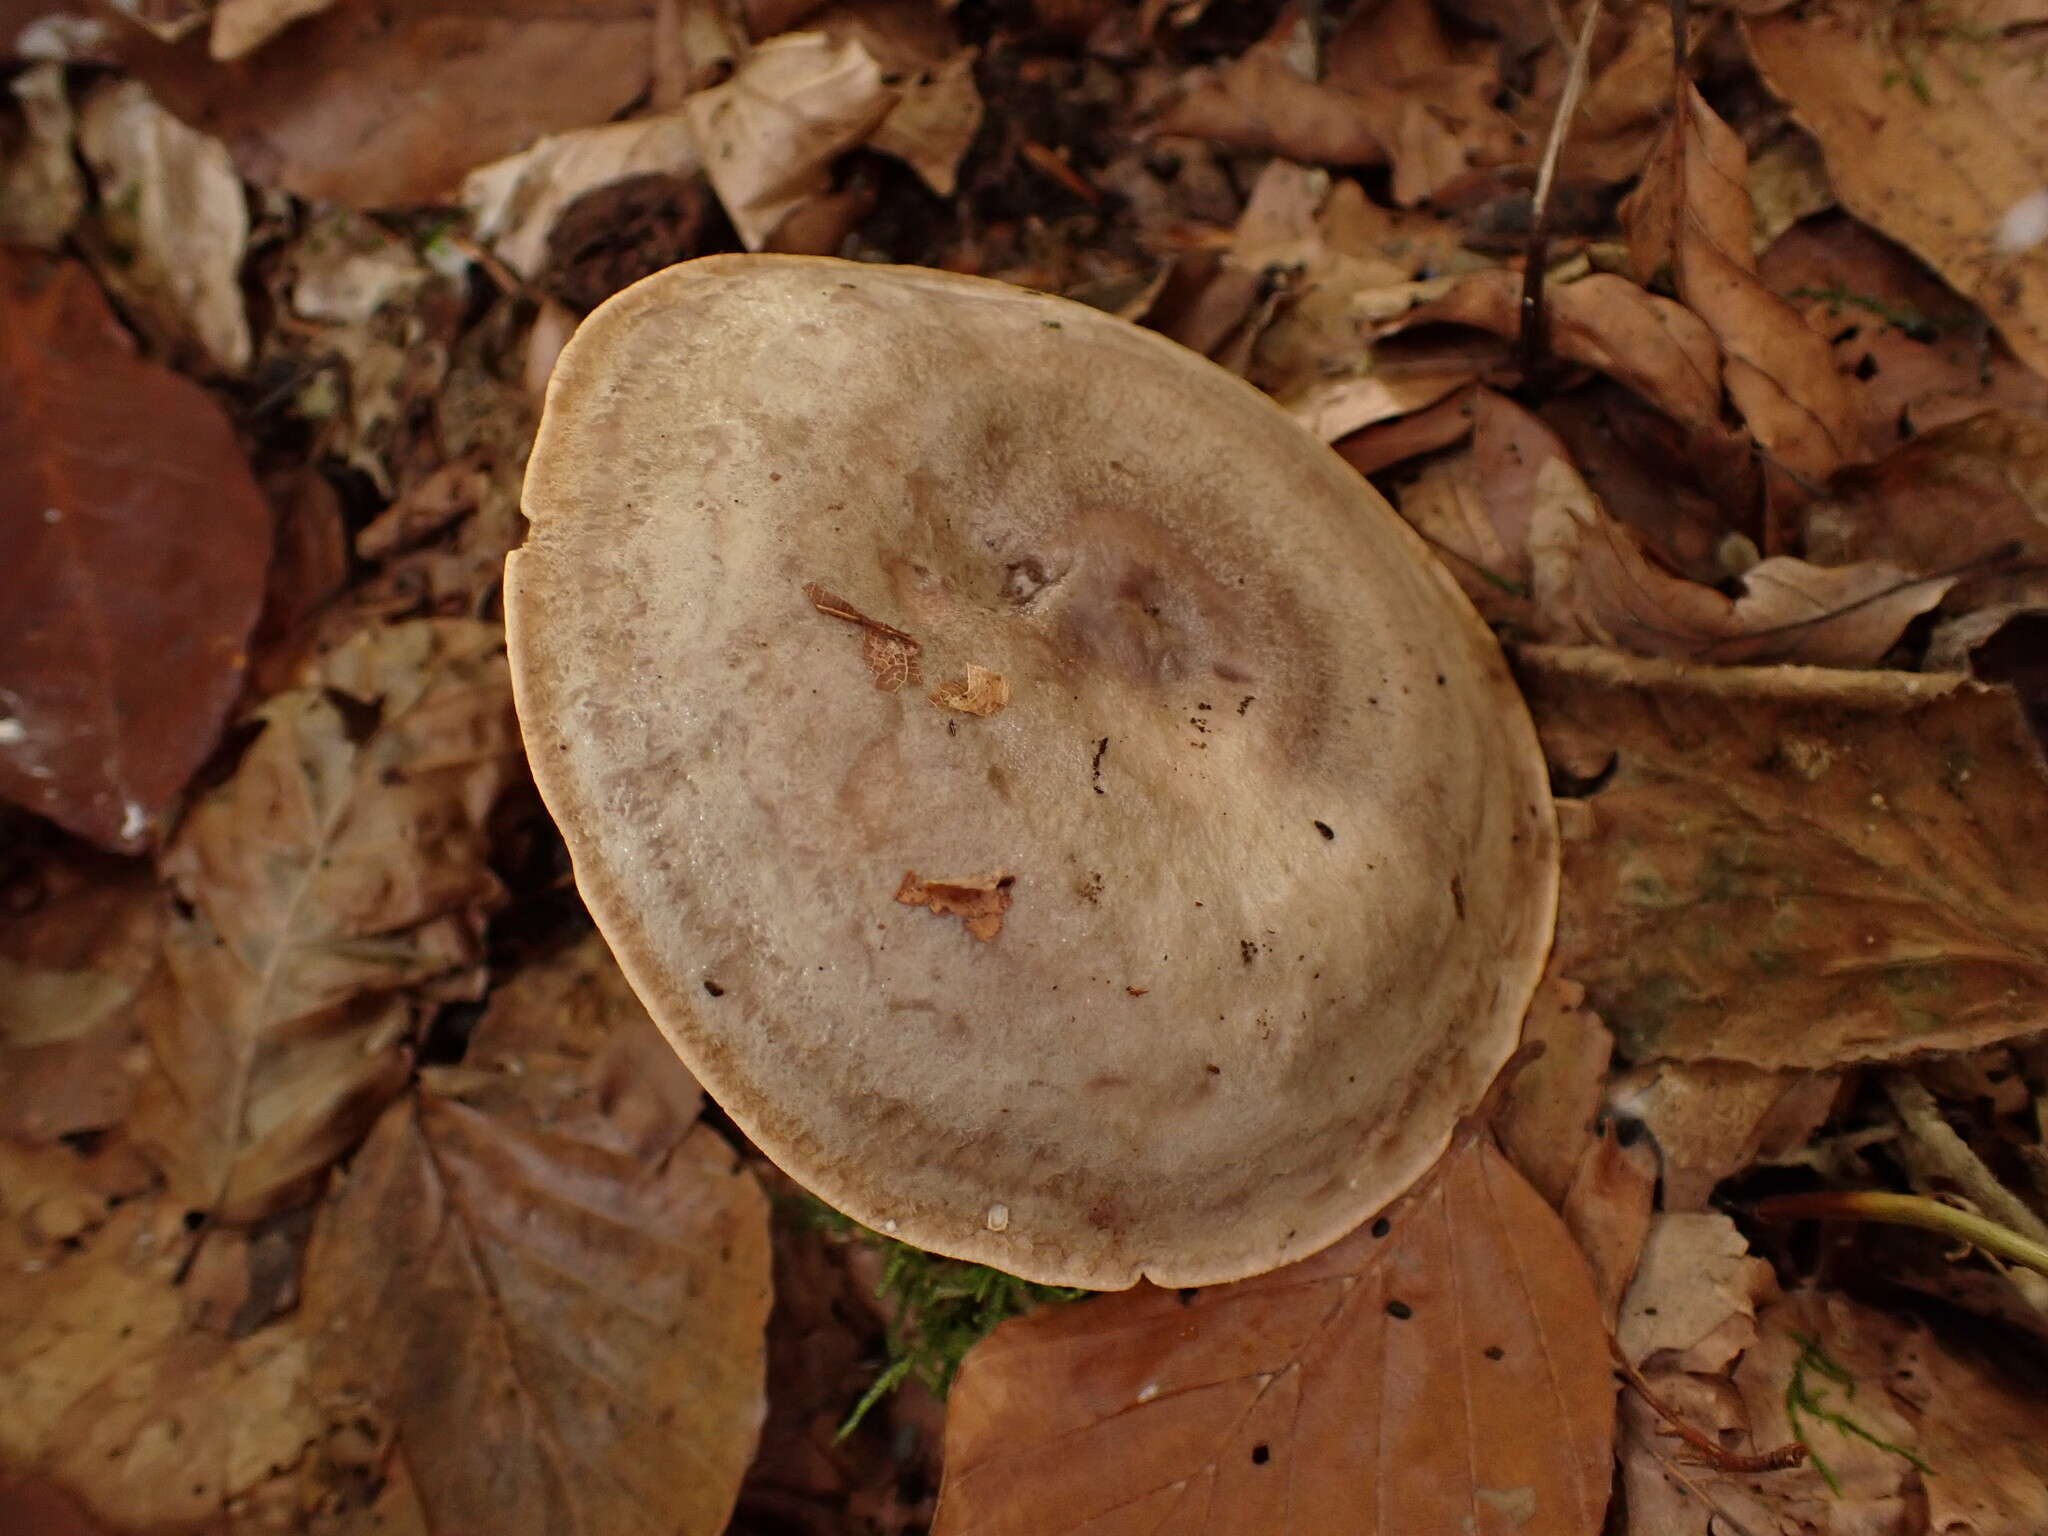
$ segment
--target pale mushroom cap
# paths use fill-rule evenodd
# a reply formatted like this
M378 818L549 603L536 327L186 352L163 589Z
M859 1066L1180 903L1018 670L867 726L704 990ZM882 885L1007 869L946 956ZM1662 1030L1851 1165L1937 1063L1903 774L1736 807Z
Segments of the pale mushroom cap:
M507 568L507 612L519 708L537 781L568 842L580 888L632 984L705 1086L775 1162L839 1209L900 1239L1041 1281L1105 1288L1226 1282L1308 1255L1370 1216L1426 1170L1512 1049L1553 930L1558 857L1544 762L1496 643L1419 541L1357 474L1248 385L1161 337L1078 305L980 279L811 258L713 257L650 276L594 312L560 358L525 486L531 535ZM1011 904L995 937L894 898L908 870L927 882L1006 876ZM863 629L813 606L810 583L919 641L924 684L880 692L863 660ZM928 695L972 663L1008 680L1011 702L986 718L939 706Z

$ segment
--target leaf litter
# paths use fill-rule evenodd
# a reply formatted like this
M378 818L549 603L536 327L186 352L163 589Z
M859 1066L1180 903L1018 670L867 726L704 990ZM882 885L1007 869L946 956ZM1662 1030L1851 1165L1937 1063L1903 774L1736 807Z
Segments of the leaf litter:
M0 228L86 266L7 258L6 523L37 573L1 605L0 893L0 1364L21 1387L0 1415L0 1529L500 1529L907 1533L941 1530L1356 1528L1599 1531L2022 1531L2040 1525L2043 1285L2005 1260L2048 1230L2040 745L2047 718L2039 314L2038 0L1949 8L1750 5L1730 23L1667 6L1613 6L1586 32L1592 69L1542 197L1535 190L1585 11L1503 0L1304 7L841 0L561 14L511 2L463 12L229 0L87 16L61 3L0 17ZM979 273L1067 294L1160 330L1247 377L1386 491L1507 641L1553 764L1567 863L1560 941L1491 1141L1476 1129L1407 1200L1315 1258L1234 1286L1076 1301L820 1221L698 1092L585 925L565 860L526 781L504 677L497 587L546 370L577 316L669 261L734 248L817 251ZM813 606L859 629L865 679L968 732L1030 700L971 656L943 656L819 588ZM896 895L995 940L1009 886L911 877ZM56 481L109 512L102 538L30 517ZM1858 1194L1934 1212L1932 1232L1853 1221Z

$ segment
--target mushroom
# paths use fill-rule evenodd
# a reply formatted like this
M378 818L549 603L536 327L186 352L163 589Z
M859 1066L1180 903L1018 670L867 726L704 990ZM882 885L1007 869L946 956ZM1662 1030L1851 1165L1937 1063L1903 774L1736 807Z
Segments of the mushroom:
M1428 550L1360 476L1249 385L1160 336L1074 303L979 278L810 257L715 256L669 268L615 295L578 329L555 370L523 494L531 534L507 564L506 605L517 703L537 783L566 840L587 906L649 1011L702 1083L768 1157L833 1206L895 1238L1043 1282L1102 1288L1228 1282L1313 1254L1388 1203L1428 1168L1512 1050L1551 940L1559 860L1543 756L1496 642Z

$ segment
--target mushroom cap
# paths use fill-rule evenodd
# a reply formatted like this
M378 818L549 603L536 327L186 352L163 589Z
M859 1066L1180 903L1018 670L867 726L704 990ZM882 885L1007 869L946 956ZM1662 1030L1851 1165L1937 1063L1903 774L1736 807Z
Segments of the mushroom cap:
M647 1008L705 1086L770 1158L836 1208L901 1240L1044 1282L1097 1288L1224 1283L1309 1255L1374 1213L1428 1168L1513 1048L1553 932L1559 857L1543 758L1496 641L1422 543L1360 476L1248 384L1160 336L1071 302L977 278L816 258L719 255L670 268L625 289L588 318L558 360L524 487L530 536L509 561L505 594L517 704L537 782L565 837L587 905ZM1008 703L985 715L960 708L970 664L1008 683Z

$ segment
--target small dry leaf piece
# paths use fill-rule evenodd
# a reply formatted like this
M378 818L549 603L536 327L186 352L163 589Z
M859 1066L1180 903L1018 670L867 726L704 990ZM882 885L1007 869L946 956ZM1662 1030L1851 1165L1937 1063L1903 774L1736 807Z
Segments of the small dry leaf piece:
M915 871L906 871L894 897L897 902L912 907L926 907L935 914L960 916L969 934L985 943L993 940L1002 931L1003 915L1012 904L1011 878L998 875L969 880L920 882Z
M572 849L579 885L627 975L706 1089L799 1181L870 1227L1036 1280L1101 1287L1240 1279L1326 1246L1420 1175L1509 1052L1548 943L1556 855L1546 776L1494 641L1420 543L1354 472L1251 387L1163 338L1087 307L980 279L811 258L733 256L670 267L599 308L561 355L525 489L531 534L506 574L515 684L535 777ZM867 667L817 609L873 634L883 613L950 672L972 659L1032 702L979 720L868 686ZM890 899L903 871L1009 874L1026 898L1003 914L986 888L963 897L991 943Z
M1265 1276L1186 1297L1151 1288L1054 1309L1004 1324L970 1354L949 1400L944 1455L946 1474L933 1536L1060 1536L1080 1532L1388 1536L1465 1530L1496 1536L1592 1536L1600 1530L1610 1477L1615 1402L1599 1301L1586 1263L1554 1212L1490 1145L1478 1140L1453 1150L1429 1183L1373 1224L1312 1259Z
M0 794L108 849L133 853L149 847L185 782L211 749L241 680L244 645L258 615L269 548L270 513L225 415L194 383L140 357L83 267L0 260L0 461L0 556L9 575L0 591Z
M1768 1069L1822 1068L1937 1049L1960 1049L2039 1029L2048 1001L2048 774L2012 694L1955 677L1795 668L1697 668L1582 649L1524 648L1517 665L1545 742L1559 761L1613 765L1612 774L1586 802L1589 830L1569 841L1555 965L1578 980L1631 1059L1725 1060Z
M1010 682L1000 674L970 663L963 679L944 681L930 696L933 702L943 707L982 717L992 716L1007 706L1011 698Z

